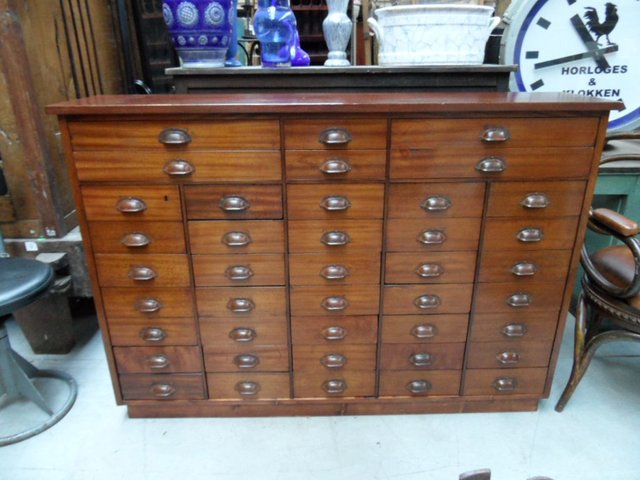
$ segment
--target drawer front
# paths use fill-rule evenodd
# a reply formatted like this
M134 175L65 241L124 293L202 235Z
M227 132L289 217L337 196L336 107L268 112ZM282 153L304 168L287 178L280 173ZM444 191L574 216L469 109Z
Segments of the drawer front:
M81 190L84 206L85 215L89 221L95 220L110 221L128 220L139 221L178 221L182 219L180 197L176 186L119 186L115 187L109 186L83 186Z
M280 151L200 151L202 152L168 150L160 152L148 151L141 152L124 150L74 152L74 162L80 182L108 182L131 181L142 182L187 183L198 181L221 182L281 181L282 175Z
M351 252L355 250L373 252L381 252L382 238L382 220L335 220L331 221L307 220L289 221L289 252L294 253L321 252Z
M388 253L386 257L385 282L390 284L419 283L472 283L475 275L476 252L436 252L414 253Z
M353 372L317 372L311 373L307 372L297 373L294 374L294 398L320 398L343 397L371 397L375 395L375 371L355 371Z
M530 341L518 344L503 341L501 342L489 342L471 343L467 356L467 368L472 369L495 368L514 368L545 367L548 365L552 344L548 342L536 342Z
M479 277L479 282L511 282L515 285L526 285L530 283L555 282L565 279L568 271L572 250L539 250L526 252L514 251L487 251L482 253L480 262Z
M211 186L191 185L185 187L185 198L187 218L196 220L223 219L282 219L283 215L282 202L282 190L280 186L272 185L237 185Z
M333 118L320 118L309 120L295 120L285 121L284 131L285 135L285 149L317 149L321 148L330 149L385 149L387 136L387 122L385 118L379 119L353 118L337 117Z
M286 399L290 398L290 385L289 374L283 373L216 373L207 375L207 380L210 399L231 400L265 400Z
M324 185L291 185L287 186L288 210L288 219L304 219L308 220L315 219L325 220L342 219L381 219L383 215L383 208L384 186L379 184L370 184L358 185L350 184Z
M343 284L378 284L380 280L380 253L356 252L349 254L328 252L330 253L298 254L289 255L289 266L290 284L295 285L325 285L329 286Z
M545 312L541 313L521 313L517 315L507 313L497 314L476 314L472 317L470 338L472 342L506 342L510 345L530 341L551 343L555 337L558 316L557 312Z
M468 321L468 315L460 314L452 314L450 315L432 315L428 316L418 315L387 315L383 317L382 326L382 340L385 344L396 343L430 343L437 342L442 343L449 342L454 343L466 341Z
M578 181L565 181L561 182L533 182L521 183L509 182L501 183L495 182L491 186L487 209L487 217L517 217L530 218L572 216L579 215L582 208L586 185L586 182Z
M369 370L374 370L376 365L376 345L352 345L336 344L334 345L294 345L293 350L293 368L296 373L315 372L335 372Z
M303 180L324 181L384 180L386 173L386 150L335 150L331 151L313 150L303 150L293 151L289 150L285 152L286 164L286 176L288 180L293 181Z
M286 314L286 293L284 287L248 287L244 288L230 287L214 287L210 288L196 288L196 295L198 314L202 316L221 318L268 319L283 319Z
M457 250L477 250L480 230L480 218L444 218L442 219L392 219L388 221L387 236L387 251L392 252L452 251Z
M435 314L468 313L470 309L473 284L433 284L429 285L384 286L384 305L383 309L385 315L394 314L404 315L409 314Z
M295 316L291 317L292 340L293 344L298 345L310 344L315 345L356 344L376 344L377 340L378 324L378 316L343 316L299 317Z
M212 348L204 346L204 356L205 368L207 372L289 372L289 353L287 346L236 345L232 347L226 347L216 346Z
M225 346L239 346L237 347L252 345L287 345L288 339L287 325L284 319L280 321L272 321L266 322L261 319L257 321L246 321L235 319L222 319L204 318L200 317L199 322L201 339L203 344L208 347L220 345Z
M266 254L248 255L239 254L235 255L192 255L192 259L194 274L194 279L196 286L280 286L285 285L285 262L283 254Z
M194 317L170 318L155 318L151 319L145 318L113 317L108 319L108 327L111 344L115 346L150 346L173 345L196 345L198 341Z
M138 288L134 289L128 288L110 287L101 289L105 311L108 318L124 317L129 318L154 318L185 317L194 315L192 290L185 288Z
M70 122L69 127L74 151L108 148L174 150L181 151L195 149L215 148L226 149L278 149L280 138L278 120L236 120L214 121L190 121L169 119L147 120L141 121L126 121L108 122L94 121ZM179 139L186 143L171 145L162 143L160 136L170 134L173 129L175 139ZM174 132L178 128L185 133Z
M124 400L160 400L164 401L179 400L202 400L206 398L203 374L126 374L119 377L122 393Z
M187 255L173 254L140 255L132 254L97 254L95 258L99 284L104 287L130 287L149 286L166 287L170 286L177 287L183 287L190 286L190 274Z
M379 307L379 286L373 285L348 285L331 287L319 286L306 286L302 287L296 286L291 287L291 314L295 316L362 315L377 315Z
M380 370L461 370L463 363L464 351L465 347L465 343L433 343L428 345L422 344L383 344L380 363Z
M419 184L389 185L389 204L388 218L464 217L481 217L483 208L485 183L430 183L426 184Z
M283 222L279 221L190 221L188 226L192 253L197 254L222 254L245 253L284 253L284 233Z
M523 219L499 219L493 218L488 220L485 227L483 248L488 251L516 250L520 251L541 250L568 250L573 249L579 217L559 217L561 218L527 220Z
M539 180L569 177L586 179L589 175L593 158L593 150L587 147L519 149L487 147L483 149L471 147L452 147L446 144L427 149L396 149L391 152L390 176L392 180L443 179L455 178L459 179L516 180Z
M544 147L548 145L567 146L592 146L598 129L598 118L505 118L495 117L491 118L418 119L400 119L392 121L392 148L431 148L441 146L469 146L494 148L503 146L516 147ZM490 136L494 141L482 140Z
M485 395L493 396L500 395L515 395L526 394L541 395L543 392L547 374L546 368L517 368L506 370L504 369L466 370L463 391L464 396Z
M460 370L435 370L426 372L406 371L386 371L381 373L380 378L380 396L400 397L404 396L415 397L442 396L446 395L455 396L459 395L461 376Z
M183 346L164 346L162 347L114 347L113 351L118 372L122 374L137 373L198 373L203 371L201 348L193 346L189 347Z
M145 254L168 253L186 253L183 225L181 222L148 222L128 221L126 222L90 222L89 225L91 245L95 253L118 253Z
M519 313L538 312L555 312L559 311L563 297L564 289L564 282L557 283L532 283L521 288L511 283L490 283L478 284L475 299L474 311L478 313L511 313L515 316Z

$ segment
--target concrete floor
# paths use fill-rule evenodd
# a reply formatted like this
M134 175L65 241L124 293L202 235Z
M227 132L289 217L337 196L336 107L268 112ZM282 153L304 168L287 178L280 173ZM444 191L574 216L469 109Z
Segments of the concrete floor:
M364 480L389 479L416 480L456 480L461 472L490 467L493 480L523 480L540 474L558 480L640 480L640 360L640 346L630 344L603 349L594 360L586 376L562 415L552 410L570 372L573 321L569 319L550 400L541 401L539 411L532 413L417 415L389 416L226 419L128 419L125 408L115 406L100 335L94 335L67 355L34 355L15 324L8 325L13 347L40 368L56 368L71 374L79 384L78 400L67 416L47 431L20 443L0 448L0 480L72 480L117 479L155 480L192 479ZM24 417L24 405L13 404L0 411L0 436Z

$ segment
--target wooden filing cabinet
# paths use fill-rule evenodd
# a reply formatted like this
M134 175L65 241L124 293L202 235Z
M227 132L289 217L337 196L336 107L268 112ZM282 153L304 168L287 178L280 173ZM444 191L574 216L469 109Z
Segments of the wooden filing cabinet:
M617 103L556 94L317 93L313 94L252 94L192 96L96 97L49 107L59 118L77 202L117 402L128 406L130 416L296 415L534 410L549 393L570 296L609 112Z

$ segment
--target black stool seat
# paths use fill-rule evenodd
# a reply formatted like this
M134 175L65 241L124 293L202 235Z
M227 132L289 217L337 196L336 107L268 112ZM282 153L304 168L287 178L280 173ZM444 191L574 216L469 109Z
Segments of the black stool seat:
M16 310L29 304L37 298L50 285L54 278L54 273L51 267L47 264L34 260L23 258L0 258L0 317L10 314Z

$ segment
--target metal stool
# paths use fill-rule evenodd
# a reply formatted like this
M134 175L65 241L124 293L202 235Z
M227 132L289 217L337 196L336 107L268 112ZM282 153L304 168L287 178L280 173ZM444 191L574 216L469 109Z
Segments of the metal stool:
M4 398L6 404L23 396L34 403L50 416L46 421L25 431L0 437L0 446L16 443L40 433L53 425L66 415L74 403L77 396L77 386L75 380L65 373L53 370L39 370L24 359L11 348L5 324L12 317L12 313L36 300L50 285L55 277L50 265L34 260L23 258L0 258L0 399ZM68 384L69 394L63 405L53 412L40 392L30 380L34 378L52 378L64 381Z

